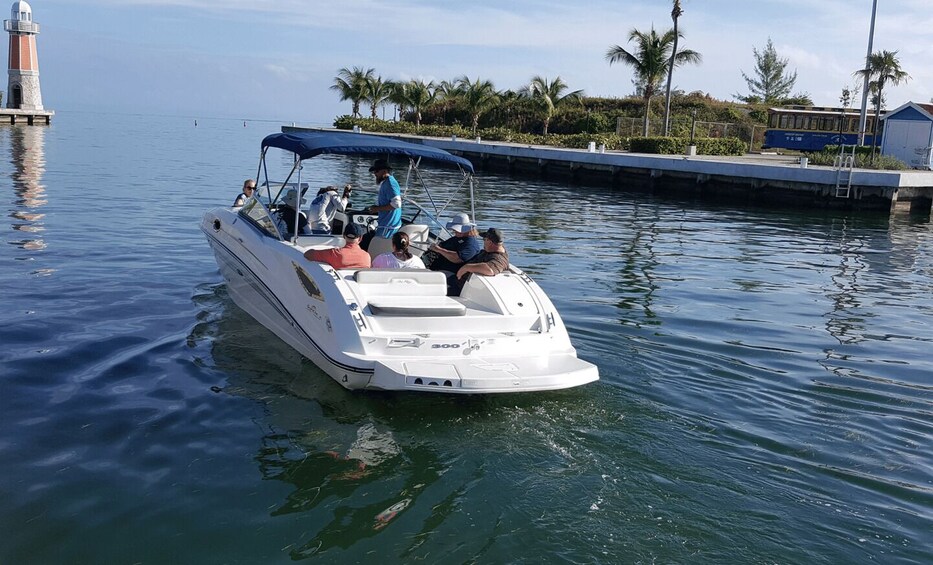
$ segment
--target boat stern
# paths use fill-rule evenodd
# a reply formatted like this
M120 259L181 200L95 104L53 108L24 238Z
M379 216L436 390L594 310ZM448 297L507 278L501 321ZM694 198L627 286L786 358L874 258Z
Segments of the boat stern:
M484 394L557 390L579 386L598 380L598 370L596 366L578 358L570 352L565 354L503 359L485 359L481 358L450 360L445 359L382 361L376 362L374 374L367 388L386 390L401 390L434 392L450 394Z

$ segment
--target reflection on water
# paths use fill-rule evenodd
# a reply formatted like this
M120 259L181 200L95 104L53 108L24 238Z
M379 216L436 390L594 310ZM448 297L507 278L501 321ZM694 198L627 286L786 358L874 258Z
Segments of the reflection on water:
M867 267L863 258L865 245L861 238L850 236L848 228L849 218L842 218L834 223L832 235L838 237L838 247L835 251L838 265L832 268L831 280L835 288L827 291L833 307L826 315L826 329L841 344L853 344L859 342L866 330L867 319L858 313L862 305L859 290L860 276Z
M511 258L543 287L562 314L581 357L600 365L601 381L571 391L488 398L455 398L346 391L231 303L198 223L205 206L229 203L244 178L254 173L257 133L213 122L132 117L81 120L69 113L52 128L0 128L0 178L0 207L14 229L2 229L0 285L8 302L0 332L0 561L6 563L754 563L929 563L933 508L931 484L933 421L933 228L928 219L733 209L626 192L480 173L478 222L505 230ZM343 178L366 186L359 205L374 201L369 162L334 158L308 177L318 187ZM113 202L130 196L146 203L144 231L93 202ZM32 280L21 271L37 265L56 269L56 276ZM446 216L470 207L454 198ZM47 242L50 250L38 250L20 240Z
M654 294L661 287L657 283L655 270L659 265L655 248L660 237L657 225L661 218L657 205L643 205L636 203L632 208L632 216L635 220L627 230L622 231L614 243L619 249L619 258L612 257L612 261L618 261L618 278L614 289L618 296L622 297L617 304L622 311L620 315L622 324L631 324L637 327L661 324L653 310Z
M292 489L283 500L269 508L271 518L297 514L309 524L299 539L293 539L287 549L291 559L303 559L335 547L346 549L383 531L443 474L436 454L423 445L403 445L381 415L377 403L392 403L396 395L369 393L362 406L358 395L343 389L324 373L301 357L233 304L222 287L213 287L208 294L196 298L208 311L219 312L219 318L202 321L193 328L187 340L192 348L204 339L210 339L211 360L230 378L221 392L254 399L265 405L268 416L256 424L262 429L261 444L255 458L263 479L288 484Z
M806 550L787 549L788 541L829 534L902 531L911 542L930 521L921 515L929 499L920 446L930 434L929 362L923 353L933 342L928 330L931 262L929 222L850 217L818 217L712 210L594 192L590 210L561 210L561 191L547 186L517 196L507 180L486 178L495 211L483 221L506 228L515 263L535 276L564 314L581 356L600 365L602 382L561 395L471 401L346 392L233 305L219 284L202 312L221 316L199 330L212 340L206 364L216 363L228 393L253 399L266 408L256 460L262 479L289 487L268 505L269 517L301 519L302 530L290 533L286 551L291 559L365 553L375 545L391 545L397 558L435 556L442 547L466 563L487 551L507 562L526 550L541 557L554 551L548 540L578 538L565 550L587 562L591 540L625 529L634 546L606 546L606 562L648 561L660 554L687 561L709 540L733 530L755 538L757 546L740 561L756 561L773 552L792 562L806 560ZM658 547L655 511L663 507L677 526ZM902 504L921 508L896 513L897 527L886 513ZM455 551L446 535L469 531ZM831 557L852 556L838 538ZM879 555L901 541L891 536L875 550ZM533 463L537 457L553 466L543 472ZM727 552L737 551L733 540L720 540ZM812 523L827 523L826 531L813 533ZM649 518L632 517L645 507ZM563 215L565 224L546 220Z
M44 139L47 129L43 127L21 125L4 128L9 137L11 156L13 171L11 175L14 193L16 198L12 203L10 217L13 218L12 229L22 234L25 239L14 239L11 243L29 251L38 251L45 248L46 244L41 235L45 228L42 221L45 215L38 210L47 203L45 188L42 181L45 170ZM31 255L23 259L32 259Z

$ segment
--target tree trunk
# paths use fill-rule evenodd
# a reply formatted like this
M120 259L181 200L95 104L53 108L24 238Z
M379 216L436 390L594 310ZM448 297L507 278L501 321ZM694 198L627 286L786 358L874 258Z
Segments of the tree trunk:
M671 100L672 77L675 59L677 53L678 41L678 18L673 16L673 23L674 39L671 57L669 63L665 100L665 106L663 130L663 135L668 137L669 131L670 104Z
M869 160L870 164L873 164L878 137L880 129L880 113L883 89L883 83L879 80L876 106L875 109L875 120L872 135L872 139L871 152Z
M473 115L472 124L472 131L473 135L475 135L477 131L478 127L479 114L475 114Z
M546 136L548 135L549 121L550 118L545 118L543 124L543 135Z
M643 137L648 137L649 127L649 123L650 103L652 96L645 96L645 109L643 125Z

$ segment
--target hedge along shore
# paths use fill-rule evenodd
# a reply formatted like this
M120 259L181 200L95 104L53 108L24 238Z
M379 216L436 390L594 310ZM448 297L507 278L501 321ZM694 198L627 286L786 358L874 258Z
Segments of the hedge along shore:
M753 205L805 209L832 209L894 213L905 212L929 215L933 209L933 171L884 171L857 169L851 172L851 185L843 181L843 194L836 189L841 174L831 167L812 167L804 160L772 155L716 156L657 155L615 151L592 142L595 136L588 136L586 149L553 147L517 142L493 141L477 137L463 139L458 136L432 137L421 135L375 133L435 147L466 157L480 170L497 171L591 185L623 187L628 190L646 191L661 196L690 197L705 200L725 202L737 207ZM284 126L282 132L327 129Z
M551 134L544 135L516 132L506 128L493 128L479 129L475 135L469 128L458 125L446 125L424 124L417 128L413 123L401 121L395 122L343 116L335 120L335 128L350 130L357 127L364 131L393 134L402 134L429 137L472 139L478 137L484 140L531 145L586 149L591 142L614 151L632 151L663 154L683 154L691 143L688 137L629 137L608 133ZM734 137L714 138L694 138L697 154L714 155L743 155L748 147L746 142Z

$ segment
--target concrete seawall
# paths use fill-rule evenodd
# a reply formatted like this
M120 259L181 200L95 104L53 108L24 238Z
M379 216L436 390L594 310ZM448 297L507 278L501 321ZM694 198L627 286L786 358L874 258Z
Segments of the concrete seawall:
M662 194L685 195L713 199L726 199L742 204L829 208L930 214L933 207L933 171L884 171L852 169L850 189L836 191L840 180L843 188L849 186L847 171L837 171L831 167L813 166L804 167L795 159L774 155L753 155L734 157L654 155L607 151L602 153L583 150L445 138L436 138L391 134L397 138L439 148L469 158L477 169L535 175L587 184L612 185ZM311 128L283 127L283 131L298 131Z

